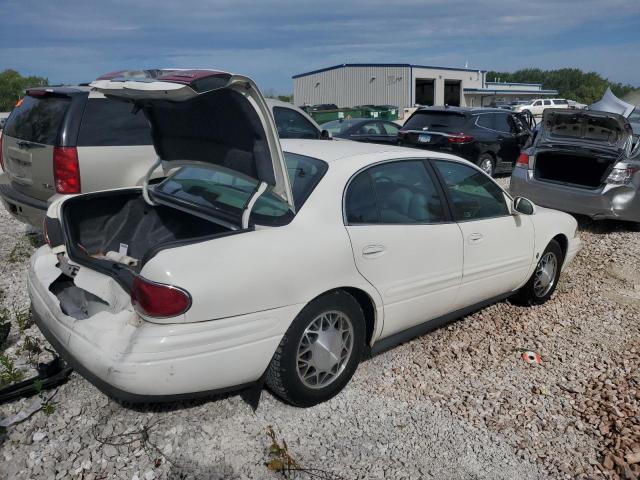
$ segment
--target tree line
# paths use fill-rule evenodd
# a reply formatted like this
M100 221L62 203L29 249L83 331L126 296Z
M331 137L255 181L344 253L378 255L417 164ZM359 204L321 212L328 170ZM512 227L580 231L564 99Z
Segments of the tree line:
M25 94L25 89L31 87L48 85L48 79L44 77L34 76L23 76L14 70L8 69L0 72L0 112L7 112L11 110L19 99Z
M574 100L581 103L590 104L600 99L608 87L611 87L612 92L620 98L632 93L638 88L627 84L612 82L595 72L585 72L576 68L566 68L554 70L543 70L536 67L509 72L488 71L486 75L486 81L494 81L498 78L500 82L527 83L542 83L544 89L558 90L558 97Z

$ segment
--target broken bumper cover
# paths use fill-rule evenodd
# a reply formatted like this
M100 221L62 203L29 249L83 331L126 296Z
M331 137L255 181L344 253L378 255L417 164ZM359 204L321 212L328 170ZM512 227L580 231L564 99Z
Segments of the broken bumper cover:
M526 197L538 205L563 211L587 216L596 220L601 219L613 219L640 222L640 193L633 183L623 186L611 186L594 190L580 188L540 181L535 179L532 171L521 167L516 167L513 171L510 186L511 195Z
M195 398L240 389L258 381L266 369L284 333L281 329L293 319L300 307L289 307L220 320L186 324L153 324L140 319L131 309L113 313L105 311L83 320L72 318L62 312L56 298L45 285L55 273L50 271L51 253L41 253L46 246L38 250L32 259L28 277L28 288L35 320L42 333L66 362L107 395L125 402L164 402Z

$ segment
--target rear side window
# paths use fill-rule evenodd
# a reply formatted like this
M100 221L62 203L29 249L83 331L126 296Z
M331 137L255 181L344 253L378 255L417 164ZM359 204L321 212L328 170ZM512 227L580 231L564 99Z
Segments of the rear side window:
M345 197L345 213L349 224L377 223L386 224L416 224L437 223L445 221L444 210L440 195L423 162L414 160L385 163L372 167L359 174L350 184Z
M552 102L556 105L568 105L568 101L563 99L557 99Z
M509 114L495 114L494 117L495 125L494 129L500 132L507 133L511 131L512 129L509 119Z
M456 129L463 126L466 121L466 116L461 114L440 112L417 111L405 124L403 127L404 130L422 130L425 126L429 129L445 131L452 129Z
M289 138L312 139L319 139L319 133L315 126L299 113L292 109L280 107L274 107L273 112L276 125L278 132L280 138L284 139Z
M50 96L38 97L26 96L14 109L5 124L4 135L27 141L44 144L55 145L59 130L71 102L70 98L66 97Z
M489 114L482 114L477 116L477 125L488 129L494 129L493 115Z
M88 100L84 111L77 142L77 146L119 146L152 145L149 123L141 110L134 114L131 104L109 99L96 98Z

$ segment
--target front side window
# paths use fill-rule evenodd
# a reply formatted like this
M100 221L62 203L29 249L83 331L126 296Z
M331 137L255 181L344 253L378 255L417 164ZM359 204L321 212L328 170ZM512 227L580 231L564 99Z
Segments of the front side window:
M532 105L537 106L542 106L542 101L537 101Z
M440 161L434 161L435 165L445 183L449 195L455 221L468 221L509 215L509 210L506 203L503 192L488 176L476 169L458 162Z
M316 127L298 112L290 108L278 107L274 107L273 112L276 125L279 137L283 139L291 138L306 139L319 139L320 135Z
M258 185L256 180L224 167L212 165L211 167L185 167L180 169L157 186L155 192L168 197L173 197L184 202L212 211L219 210L233 214L241 214ZM288 153L284 153L295 206L297 211L302 207L304 203L327 170L327 164L319 159ZM286 203L268 189L257 200L252 211L251 221L263 225L278 225L286 223L292 219L293 214Z
M385 163L371 167L359 174L349 185L345 199L345 211L348 223L353 224L371 223L390 224L420 224L437 223L445 221L444 209L440 195L423 162L419 160L408 160Z

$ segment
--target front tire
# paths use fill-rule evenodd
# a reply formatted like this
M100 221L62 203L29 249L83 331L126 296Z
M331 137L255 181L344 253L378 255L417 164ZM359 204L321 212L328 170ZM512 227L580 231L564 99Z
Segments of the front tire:
M342 390L354 374L363 352L365 341L365 323L363 311L357 301L346 292L337 291L318 298L309 303L296 317L282 339L271 361L266 374L266 383L273 393L290 404L301 407L309 407L330 399Z
M562 249L556 240L552 240L542 254L530 279L514 296L515 303L531 306L545 303L553 294L557 286L563 261Z

